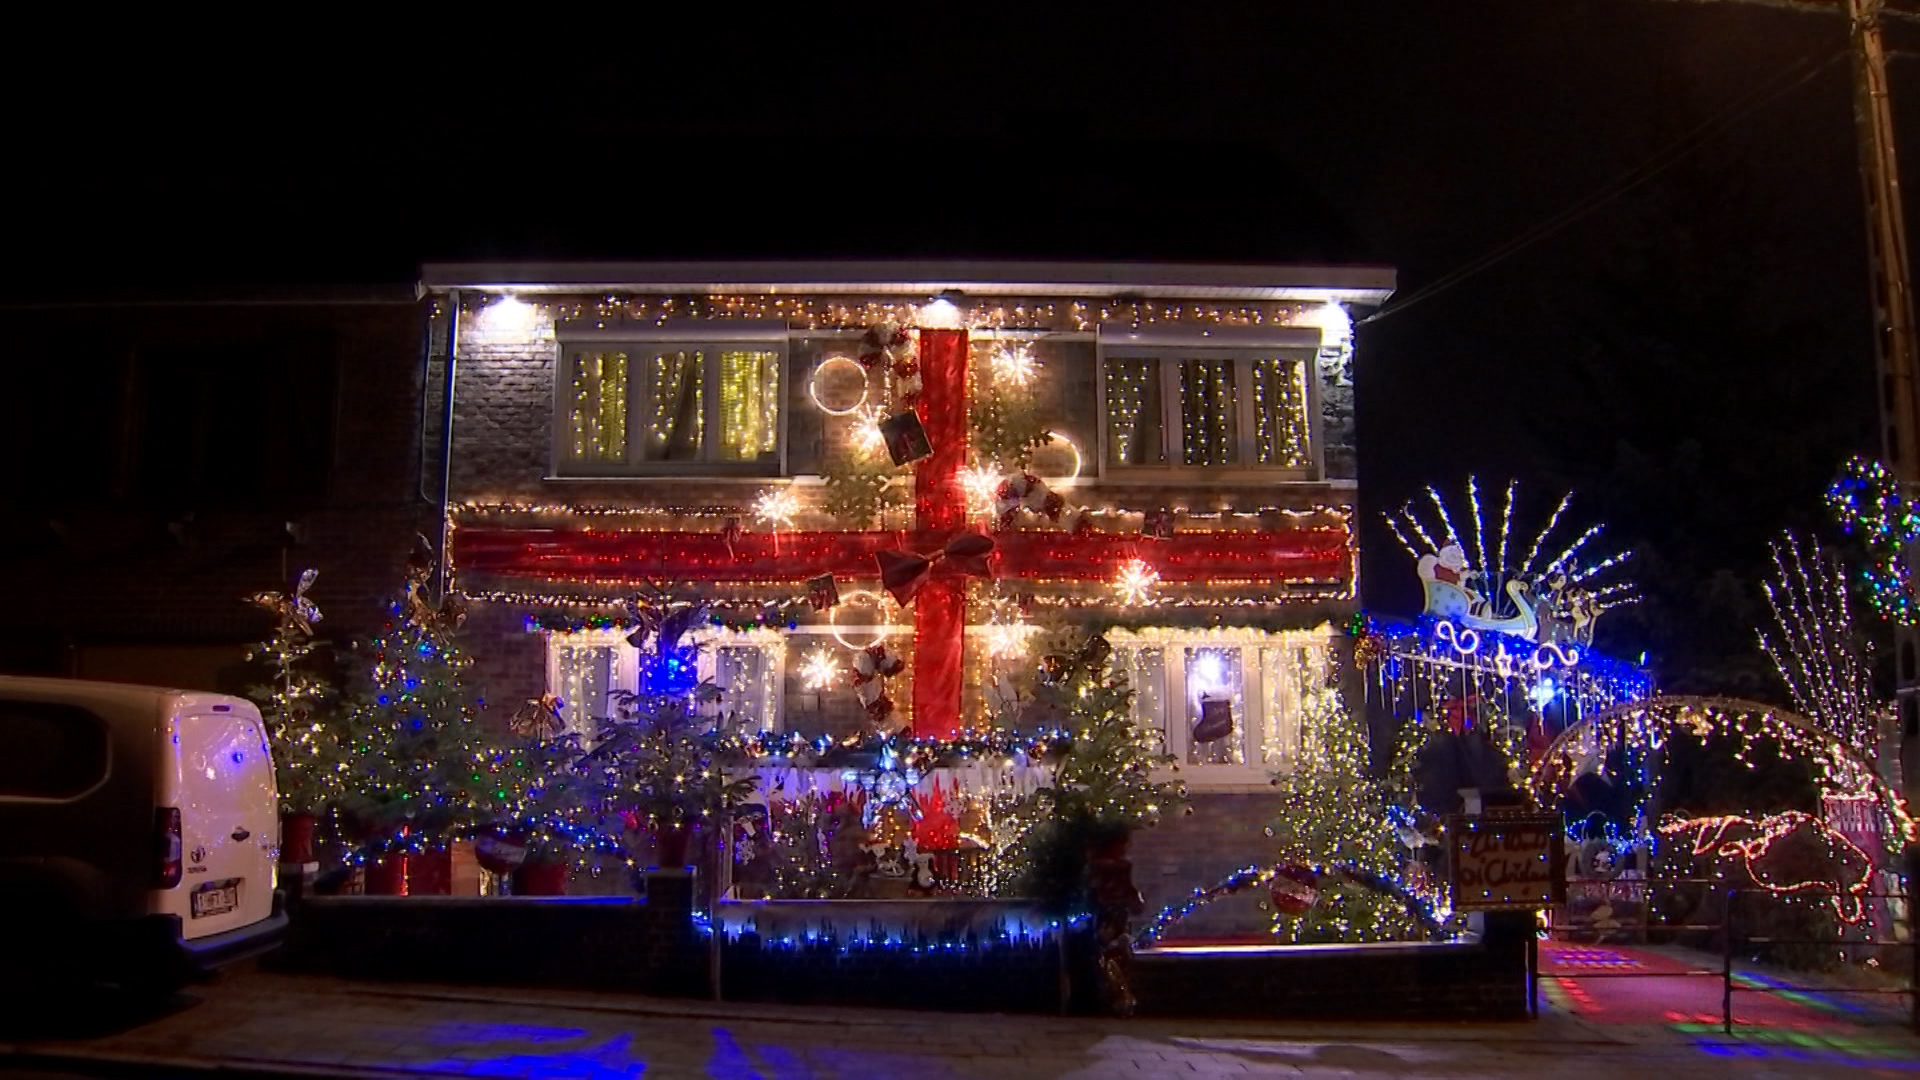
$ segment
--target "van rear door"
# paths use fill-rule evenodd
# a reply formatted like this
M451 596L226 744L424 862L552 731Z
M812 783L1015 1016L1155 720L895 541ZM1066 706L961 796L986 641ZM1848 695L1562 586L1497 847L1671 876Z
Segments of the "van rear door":
M181 817L182 878L179 887L160 893L162 910L178 915L187 941L246 926L271 916L278 843L277 799L270 756L257 710L241 700L183 697L170 721L166 749L173 753L174 791Z

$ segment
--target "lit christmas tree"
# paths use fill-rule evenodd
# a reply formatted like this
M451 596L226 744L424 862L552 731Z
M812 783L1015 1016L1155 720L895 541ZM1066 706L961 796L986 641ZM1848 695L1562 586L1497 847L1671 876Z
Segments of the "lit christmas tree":
M281 811L286 814L318 814L342 792L346 760L337 725L328 713L338 694L331 682L315 670L315 654L322 649L314 634L314 625L322 619L320 611L306 595L317 577L316 570L304 570L291 594L264 592L248 598L277 616L272 636L249 649L248 660L262 667L268 681L249 687L248 696L259 705L274 761Z
M1367 775L1369 743L1361 724L1345 706L1336 689L1322 687L1308 692L1302 724L1300 757L1293 770L1276 781L1283 802L1272 832L1279 843L1278 860L1318 870L1351 871L1358 877L1394 881L1400 876L1404 845L1389 810L1388 788ZM1318 894L1303 902L1298 913L1277 909L1273 931L1281 940L1305 943L1383 941L1425 936L1400 898L1360 885L1338 872L1320 875L1311 888Z
M538 813L533 798L553 764L539 743L490 729L481 719L486 702L465 682L472 662L458 645L457 632L464 619L463 606L451 591L438 605L426 599L426 582L432 568L431 558L420 554L411 562L404 596L393 604L383 630L364 648L368 676L351 717L351 803L372 850L411 849L442 844L482 826L523 823Z
M1071 909L1085 902L1087 848L1101 840L1157 824L1162 814L1185 806L1184 782L1154 779L1154 770L1173 765L1174 759L1159 749L1155 734L1135 724L1132 714L1133 692L1124 675L1106 664L1109 649L1104 639L1092 638L1069 659L1050 655L1043 662L1043 676L1027 714L1065 731L1070 744L1055 764L1054 781L1026 804L1014 826L1020 836L1008 854L1020 868L1015 891Z

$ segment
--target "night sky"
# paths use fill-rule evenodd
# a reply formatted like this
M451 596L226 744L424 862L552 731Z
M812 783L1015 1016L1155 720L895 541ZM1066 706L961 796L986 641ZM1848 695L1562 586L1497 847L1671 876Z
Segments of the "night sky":
M1402 300L1609 187L1567 225L1361 331L1359 406L1367 603L1387 611L1417 604L1412 570L1377 518L1426 484L1523 482L1516 522L1541 522L1561 489L1577 490L1574 518L1609 521L1615 547L1634 547L1648 602L1602 629L1615 652L1651 651L1669 686L1755 690L1751 640L1768 535L1820 523L1819 490L1848 453L1875 449L1863 223L1843 20L1747 5L1653 0L1343 1L1165 6L1140 19L1113 5L1060 16L966 4L882 21L769 20L743 10L703 26L658 16L577 24L525 11L494 21L469 11L442 37L381 40L365 27L320 28L277 46L101 49L84 65L14 66L8 292L19 301L134 286L407 281L424 258L884 256L1374 262L1398 268ZM1904 132L1920 131L1920 64L1896 60L1896 107ZM1636 171L1703 124L1711 131L1657 173ZM1910 177L1920 170L1920 137L1902 145Z

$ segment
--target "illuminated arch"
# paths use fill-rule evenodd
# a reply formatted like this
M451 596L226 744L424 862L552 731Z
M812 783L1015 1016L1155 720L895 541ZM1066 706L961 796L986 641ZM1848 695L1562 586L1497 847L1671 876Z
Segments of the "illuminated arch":
M1534 768L1531 779L1534 792L1559 791L1569 777L1562 774L1567 750L1593 729L1617 724L1658 725L1669 730L1683 730L1703 737L1721 732L1774 738L1786 753L1808 758L1826 767L1829 775L1837 773L1858 779L1852 794L1870 793L1899 837L1910 843L1920 834L1903 798L1882 778L1875 764L1843 741L1800 714L1743 698L1677 695L1662 695L1605 709L1575 720L1555 738Z
M1149 945L1182 919L1214 901L1266 884L1285 871L1307 871L1320 878L1332 878L1351 883L1400 902L1414 922L1432 938L1443 936L1446 913L1436 911L1434 902L1411 891L1398 882L1348 864L1320 864L1309 861L1283 861L1264 868L1250 867L1237 871L1210 888L1197 890L1187 902L1169 906L1133 935L1135 948Z

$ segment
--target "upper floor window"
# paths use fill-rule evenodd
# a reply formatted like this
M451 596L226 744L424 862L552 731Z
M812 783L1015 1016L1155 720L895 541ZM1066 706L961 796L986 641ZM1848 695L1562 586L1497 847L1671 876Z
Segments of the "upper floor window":
M1305 472L1313 468L1310 386L1311 354L1285 350L1231 350L1155 347L1115 347L1103 351L1105 465L1110 469L1188 467L1235 468Z
M782 348L771 343L677 343L569 345L563 348L558 386L558 459L563 471L588 475L706 472L778 473L781 462Z

